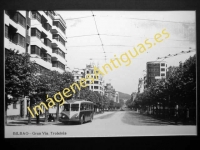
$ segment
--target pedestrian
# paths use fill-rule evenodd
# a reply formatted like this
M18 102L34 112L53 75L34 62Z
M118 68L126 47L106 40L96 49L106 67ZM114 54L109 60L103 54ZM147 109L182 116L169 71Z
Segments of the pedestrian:
M175 123L177 126L178 118L178 110L175 110Z

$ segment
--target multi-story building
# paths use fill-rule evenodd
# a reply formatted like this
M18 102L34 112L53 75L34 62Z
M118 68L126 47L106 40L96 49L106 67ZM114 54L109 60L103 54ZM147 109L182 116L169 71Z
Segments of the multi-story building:
M4 15L5 33L4 44L5 52L8 50L18 50L20 54L21 53L24 53L28 51L30 43L30 36L29 32L30 26L30 19L28 15L28 11L10 11L6 10Z
M4 37L4 42L5 56L7 52L9 50L18 50L20 54L21 53L24 53L29 51L30 49L30 18L28 15L28 11L6 10L4 13L4 20L5 30L4 34L5 38ZM7 113L8 118L24 117L27 113L27 112L26 108L27 104L26 98L23 99L19 98L21 99L17 98L16 103L9 105L8 104ZM16 98L9 95L10 98L16 99ZM22 108L24 108L23 110L22 112Z
M65 22L59 14L57 14L53 11L30 11L31 25L31 48L30 52L31 56L31 60L36 62L40 66L42 71L51 70L55 70L61 73L65 71L66 61L65 57L66 51L65 43L67 42L66 39L65 31L66 27L66 23Z
M117 103L119 103L119 93L116 91L114 91L113 97L113 101Z
M147 86L148 86L152 83L156 81L158 79L166 78L167 64L165 61L150 61L152 62L147 62L146 68L147 74Z
M73 69L72 73L74 77L74 81L76 82L79 82L80 79L85 77L84 69L74 68L74 71Z
M144 79L143 78L139 78L138 89L138 93L142 93L144 90Z
M146 74L143 78L144 87L144 91L147 87L147 78Z
M113 100L115 102L119 103L119 92L115 91L115 90L111 84L112 83L107 83L105 87L105 96L106 96L110 99L108 100Z
M65 32L66 28L66 24L62 17L54 11L30 11L6 10L4 14L5 34L4 42L5 54L9 50L17 50L21 53L29 53L31 57L30 56L30 60L36 62L40 68L41 73L45 71L51 70L55 70L61 73L66 70L66 62L65 56L67 52L65 45L67 41ZM20 107L15 104L10 105L8 109L8 114L14 114L11 112L19 112L15 115L26 116L27 114L27 103L26 97L17 103L21 103ZM13 109L21 109L19 111Z
M85 74L86 84L89 86L87 86L89 90L91 90L95 92L97 92L102 95L104 95L104 82L103 77L100 73L97 77L95 74L93 70L94 70L94 65L90 64L91 65L86 65L85 71L84 76ZM91 83L91 79L88 78L89 75L91 78L94 78L94 83Z

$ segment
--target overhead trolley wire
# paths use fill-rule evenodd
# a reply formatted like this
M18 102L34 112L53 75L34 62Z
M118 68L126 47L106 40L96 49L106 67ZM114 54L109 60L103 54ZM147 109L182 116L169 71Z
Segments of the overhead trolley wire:
M143 21L147 20L145 21L151 21L164 22L177 23L186 24L190 24L194 25L197 23L183 22L170 21L158 20L149 19L141 18L134 18L122 17L115 17L117 18L131 19L138 20L145 20ZM106 15L108 16L99 16L102 17L114 17L116 16L110 16ZM98 18L98 15L97 16Z
M124 37L129 37L140 38L149 39L153 39L155 38L150 38L144 37L134 36L120 35L106 34L92 34L88 35L86 35L72 36L67 38L71 38L81 37L88 36L92 36L96 35L101 36L99 35L107 36L111 36ZM180 39L181 40L177 39L169 39L167 40L178 41L194 41L194 40Z
M102 45L102 48L105 54L105 62L106 60L106 54L104 49L102 40L99 33L96 21L94 16L95 16L93 13L93 11L91 11L93 16L96 28L98 35Z
M187 53L195 52L197 50L195 49L191 49L187 51L182 51L178 53L174 54L170 54L164 57L158 57L156 61L160 59L163 59L160 61L163 61L165 59L179 55Z
M83 17L73 18L63 19L65 20L69 20L80 19L85 18L92 17L94 16L85 16Z

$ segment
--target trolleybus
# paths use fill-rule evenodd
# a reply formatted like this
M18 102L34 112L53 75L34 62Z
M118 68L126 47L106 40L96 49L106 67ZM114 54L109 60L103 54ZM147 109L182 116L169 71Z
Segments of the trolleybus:
M67 123L73 121L73 122L77 122L81 124L88 121L92 122L94 113L94 103L89 101L81 100L77 99L79 100L72 100L66 101L63 105L63 111L61 113L61 117L59 119L60 122Z

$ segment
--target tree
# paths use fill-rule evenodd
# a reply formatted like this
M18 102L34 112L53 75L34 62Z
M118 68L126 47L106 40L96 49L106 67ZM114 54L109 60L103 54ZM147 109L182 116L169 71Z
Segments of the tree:
M10 95L17 98L22 97L29 94L36 89L38 81L37 76L38 71L39 69L37 65L32 62L29 61L30 56L28 55L30 54L19 54L19 52L14 50L8 50L7 52L6 50L5 65L5 102L6 106L5 119L6 122L5 122L7 125L7 118L6 120L7 114L7 106L14 102L12 100L8 98L9 96Z

